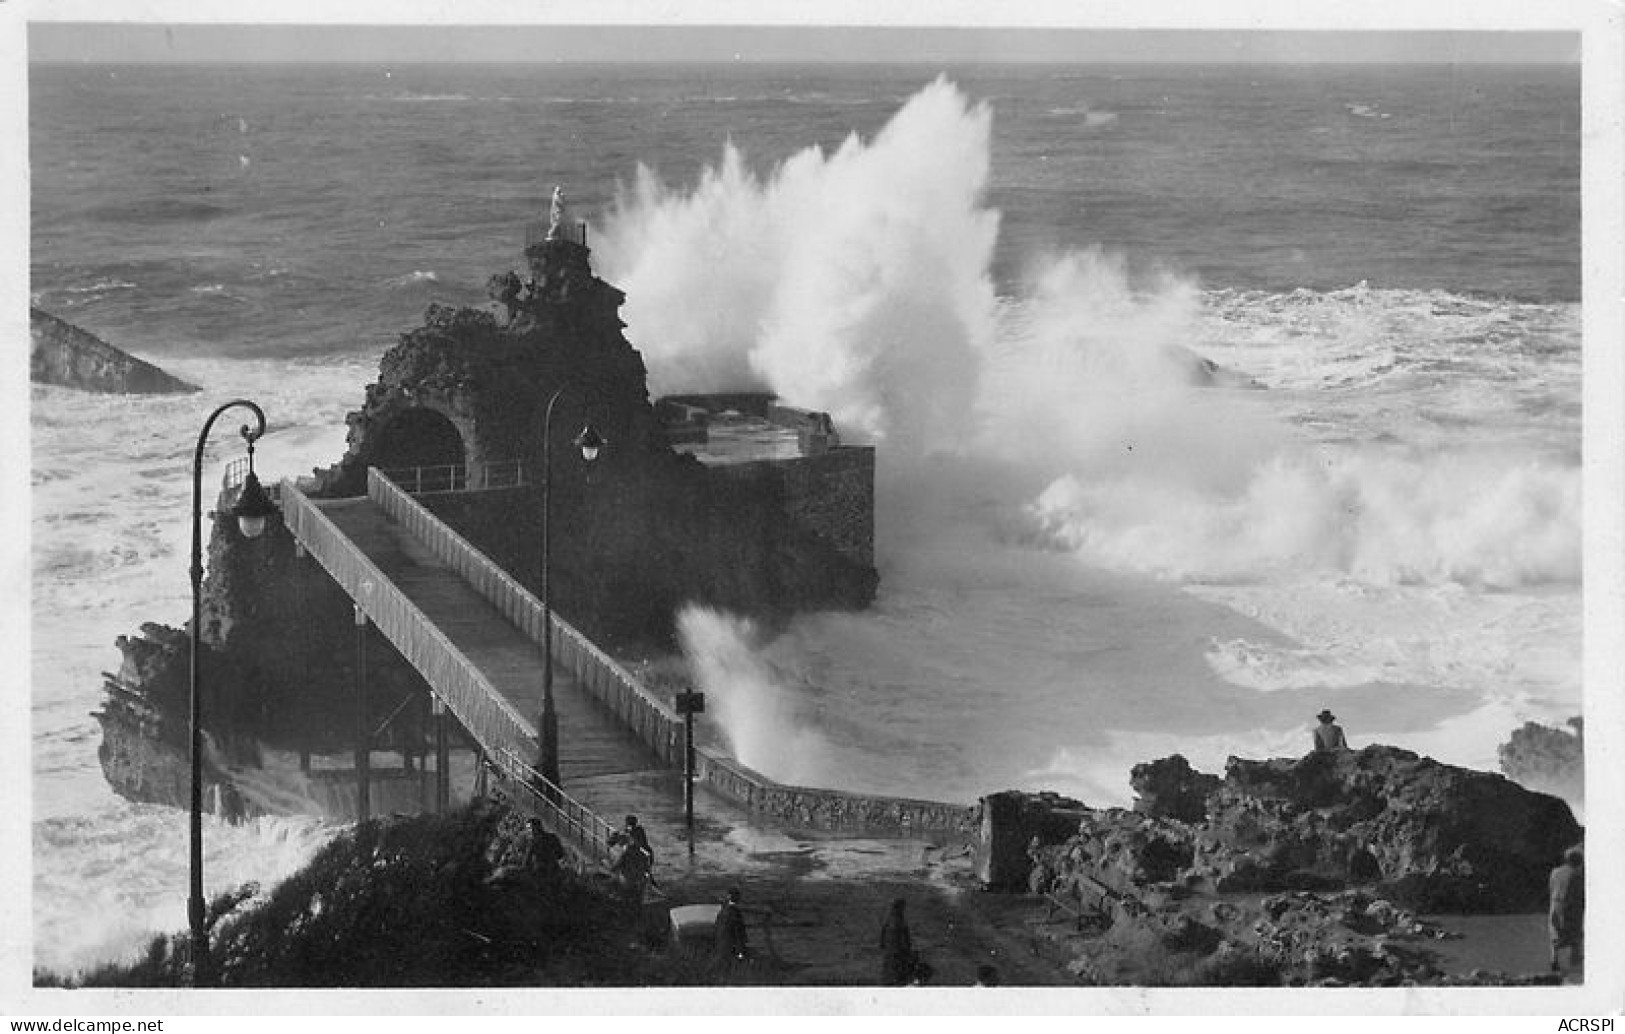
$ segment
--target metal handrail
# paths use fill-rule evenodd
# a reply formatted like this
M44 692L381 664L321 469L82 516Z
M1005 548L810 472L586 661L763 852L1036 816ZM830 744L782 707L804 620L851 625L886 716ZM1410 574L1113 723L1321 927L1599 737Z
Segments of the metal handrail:
M284 518L286 526L436 690L459 721L476 739L501 774L529 789L544 822L556 835L573 843L596 864L609 861L610 835L615 829L594 812L562 791L521 759L514 746L533 746L535 730L426 616L297 488L286 484Z
M368 468L368 497L497 608L517 630L539 644L544 633L541 602L509 573L438 518L378 468ZM666 763L681 763L682 722L670 704L656 697L640 681L578 630L554 613L551 620L554 659L577 676L582 688L605 705Z
M488 752L535 743L535 729L440 630L291 482L283 481L283 518L286 526L400 652L436 690L461 723Z
M478 477L471 476L469 465L463 464L442 464L389 468L383 468L379 471L403 491L413 495L442 492L489 490L518 487L529 484L522 460L508 460L485 464L475 468Z
M532 805L541 811L540 819L555 835L574 844L595 863L607 864L610 859L611 836L616 832L614 827L585 805L570 796L510 750L505 749L488 755L491 764L499 773L528 791Z
M245 455L234 459L228 462L223 471L221 480L222 490L228 490L238 487L244 483L250 468L250 458ZM273 483L263 487L271 499L276 502L280 502L280 483Z

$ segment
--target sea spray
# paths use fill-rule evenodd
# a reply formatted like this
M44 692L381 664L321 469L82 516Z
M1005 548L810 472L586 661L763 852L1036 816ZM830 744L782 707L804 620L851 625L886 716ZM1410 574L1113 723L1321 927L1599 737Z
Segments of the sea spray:
M185 931L188 875L187 812L183 809L113 799L91 813L35 821L33 830L35 866L33 896L35 966L64 976L105 961L129 960L141 952L154 935ZM338 828L306 816L259 817L234 825L207 814L203 829L205 894L210 898L253 882L265 893L305 864Z
M1187 484L1122 474L1105 477L1062 475L1029 505L1037 541L1045 541L1091 562L1178 579L1249 582L1291 570L1318 570L1348 575L1372 584L1455 584L1494 589L1578 583L1581 567L1579 471L1552 469L1527 456L1461 451L1429 456L1387 455L1372 449L1284 450L1258 465L1236 492L1212 492Z
M831 155L813 147L789 158L764 180L749 173L734 147L686 194L664 186L645 168L611 214L598 249L606 276L626 290L628 331L649 364L652 392L768 388L793 404L829 411L850 441L876 441L913 452L949 448L967 432L981 354L992 331L994 292L989 274L998 216L981 205L990 163L991 110L970 104L958 89L941 78L912 97L871 142L852 135Z
M1147 723L1164 727L1156 749L1195 733L1177 715L1205 697L1227 700L1213 742L1267 749L1292 740L1303 716L1274 704L1239 704L1237 689L1297 700L1329 689L1373 702L1405 687L1473 684L1475 694L1574 693L1577 638L1566 595L1528 602L1529 622L1566 657L1481 667L1498 632L1457 628L1477 608L1459 601L1404 630L1381 628L1384 599L1576 584L1580 562L1578 453L1551 449L1550 411L1574 395L1575 355L1551 342L1577 342L1572 313L1433 293L1369 288L1266 294L1204 291L1190 277L1133 271L1124 257L1092 248L1035 256L1017 293L990 303L988 270L997 214L984 205L988 114L941 80L913 97L869 144L854 137L832 155L807 150L759 179L731 146L690 192L664 186L646 169L611 219L600 253L630 294L627 313L657 386L769 389L794 403L830 410L845 435L878 444L875 536L881 598L865 616L802 615L771 641L724 614L706 619L712 680L749 687L757 709L723 722L770 766L793 754L759 745L766 737L802 737L809 719L844 746L902 705L961 715L955 732L1023 754L1028 741L1000 724L1047 721L1057 709L1091 714L1052 758L1092 758L1087 766L1028 763L1015 778L1100 789L1115 770L1118 794L1146 738L1119 734ZM1232 586L1239 592L1208 597L1294 631L1298 641L1222 631L1227 622L1134 582L1113 582L1109 607L1089 601L1103 570L1158 578L1178 592ZM1247 588L1326 602L1334 623L1304 628L1291 607L1253 609ZM1444 693L1423 709L1389 707L1391 739L1406 737L1462 702ZM810 780L849 786L878 781L874 764L843 757ZM970 786L1012 766L983 750ZM1220 379L1203 359L1210 347L1238 376ZM943 773L937 784L966 793L961 773ZM1512 422L1500 419L1509 391L1521 401ZM1074 559L1073 573L1046 570L1058 555ZM1464 442L1462 420L1486 429ZM1208 632L1188 639L1187 620Z
M798 699L787 685L784 673L775 671L759 651L756 631L750 621L700 606L687 606L677 615L680 646L691 666L696 683L707 695L708 718L724 733L729 751L741 762L787 784L815 783L830 771L828 745L820 733L808 727Z

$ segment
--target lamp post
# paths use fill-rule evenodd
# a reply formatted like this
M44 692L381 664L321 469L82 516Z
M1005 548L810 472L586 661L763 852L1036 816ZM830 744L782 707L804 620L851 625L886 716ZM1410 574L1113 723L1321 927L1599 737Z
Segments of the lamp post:
M199 435L194 456L190 573L192 596L192 616L190 630L190 851L189 860L190 890L188 904L194 986L206 986L212 981L202 879L202 765L201 704L199 665L201 619L202 547L201 543L202 465L206 442L215 420L225 411L240 406L250 409L258 426L241 425L240 432L248 446L249 470L232 514L239 521L239 529L246 538L255 538L263 533L267 518L276 511L253 470L254 442L264 433L266 424L262 409L252 401L237 399L220 406L210 414Z
M694 851L694 798L695 756L693 739L694 715L705 712L705 695L691 689L675 694L676 712L684 718L685 735L684 739L685 813L689 852L692 857Z
M543 614L543 701L540 722L540 749L539 770L543 778L553 787L559 786L558 721L553 691L552 622L550 584L550 542L551 430L554 408L567 388L561 387L552 394L545 409L543 427L542 466L542 521L540 583ZM593 462L606 442L590 424L585 424L572 442L580 449L584 462Z

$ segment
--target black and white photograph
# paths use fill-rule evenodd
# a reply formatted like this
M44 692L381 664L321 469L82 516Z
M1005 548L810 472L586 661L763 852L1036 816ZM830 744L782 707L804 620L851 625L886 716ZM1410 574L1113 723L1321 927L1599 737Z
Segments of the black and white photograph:
M1625 1003L1620 787L1624 505L1620 8L1583 2L1474 22L1458 7L1237 4L1094 11L1077 5L510 5L115 4L40 0L3 12L10 92L5 184L9 620L3 995L8 1018L343 1013L367 1031L424 1015L1189 1013L1618 1016Z

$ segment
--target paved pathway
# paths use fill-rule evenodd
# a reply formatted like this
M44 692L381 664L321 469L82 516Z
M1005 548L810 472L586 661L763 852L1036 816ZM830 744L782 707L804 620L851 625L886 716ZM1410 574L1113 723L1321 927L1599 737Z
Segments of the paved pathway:
M507 621L495 607L368 498L321 501L319 507L473 664L533 727L541 711L543 668L539 646ZM554 695L560 723L560 776L565 785L607 775L628 774L658 768L659 762L637 737L580 687L572 672L554 662Z

